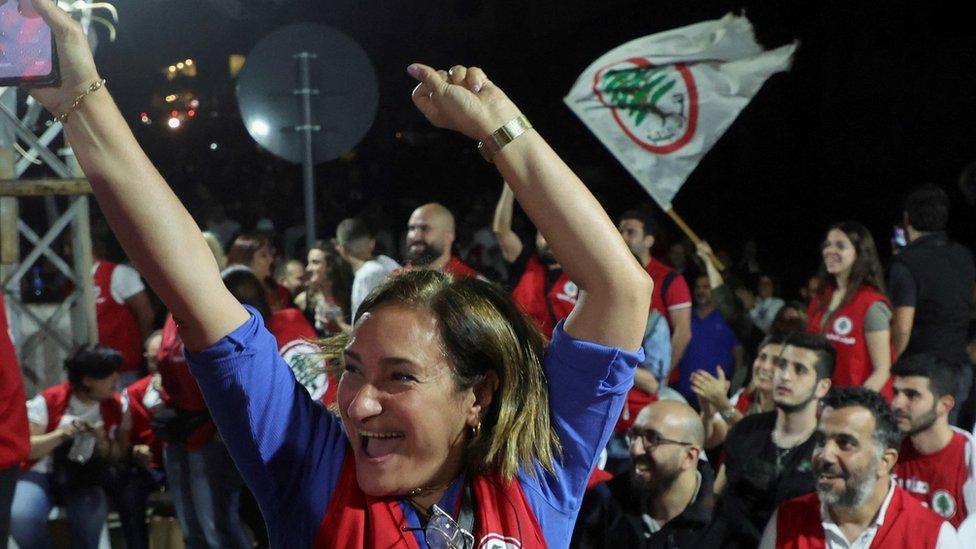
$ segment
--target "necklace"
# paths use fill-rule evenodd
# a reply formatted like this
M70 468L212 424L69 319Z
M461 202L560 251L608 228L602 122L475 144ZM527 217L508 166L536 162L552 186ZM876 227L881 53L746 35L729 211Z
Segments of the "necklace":
M805 437L798 437L792 440L792 444L788 444L782 443L778 432L774 429L771 433L771 439L773 443L776 455L775 469L778 476L783 470L783 462L788 455L796 448L809 439L809 434Z
M429 486L423 486L412 489L405 496L407 501L421 517L424 522L428 520L431 514L431 510L421 505L414 500L418 497L442 490L450 486L456 479L451 480L437 485Z

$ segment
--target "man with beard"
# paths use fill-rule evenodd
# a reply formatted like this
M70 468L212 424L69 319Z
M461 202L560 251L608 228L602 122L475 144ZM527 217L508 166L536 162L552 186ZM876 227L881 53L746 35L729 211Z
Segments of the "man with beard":
M760 545L763 549L777 547L805 548L810 547L844 548L893 547L946 549L961 547L954 528L894 483L891 474L897 460L901 436L894 416L888 405L878 393L862 387L836 388L826 397L817 432L813 460L817 492L786 501L770 519Z
M479 273L452 254L452 248L455 238L455 222L453 214L443 205L436 203L428 203L417 208L411 215L408 221L407 244L407 268L423 268L441 271L456 277L481 277Z
M523 245L522 239L512 229L514 194L505 183L495 211L492 227L498 241L502 256L510 265L510 280L518 280L512 291L513 299L533 320L542 333L548 336L559 321L566 318L575 306L579 292L578 287L564 274L541 233L536 232L535 247Z
M618 229L629 248L637 257L655 283L651 307L659 312L668 322L671 329L671 360L670 369L672 373L683 356L692 336L691 331L691 312L692 302L689 287L684 277L651 255L651 250L655 242L656 225L652 216L639 210L631 210L622 214L618 220Z
M894 395L891 405L900 430L906 437L902 442L895 473L898 485L958 529L966 517L976 511L976 445L971 434L949 425L949 414L955 403L954 392L957 383L948 364L932 353L921 353L901 358L893 367L894 383Z
M676 401L659 401L642 409L628 435L632 467L629 471L595 487L585 495L571 546L575 548L663 548L696 547L699 534L710 523L713 508L712 475L710 466L699 458L703 455L704 428L696 412L689 405Z
M782 502L814 490L811 460L814 446L813 434L816 429L818 402L830 389L835 357L832 345L821 334L795 333L788 336L777 360L773 377L773 400L777 410L748 416L736 424L726 440L725 460L718 473L715 485L716 494L721 497L714 522L710 526L702 543L703 547L755 547L769 518Z

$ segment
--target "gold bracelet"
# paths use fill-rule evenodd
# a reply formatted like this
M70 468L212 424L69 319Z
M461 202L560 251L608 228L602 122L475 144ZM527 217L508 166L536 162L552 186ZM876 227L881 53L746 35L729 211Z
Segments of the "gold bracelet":
M78 96L70 107L64 112L54 117L54 121L64 124L70 114L79 108L82 102L90 95L102 88L106 82L106 79L102 78L102 79L94 81L85 91Z
M479 142L478 149L482 156L487 162L492 163L494 155L498 152L506 145L534 127L532 125L524 115L520 115L499 128L484 140Z

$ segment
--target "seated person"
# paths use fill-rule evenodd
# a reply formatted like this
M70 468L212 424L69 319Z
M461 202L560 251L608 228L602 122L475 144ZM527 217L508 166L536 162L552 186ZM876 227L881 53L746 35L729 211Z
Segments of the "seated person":
M955 529L941 517L925 507L893 481L891 474L897 461L901 435L889 406L879 394L863 387L843 387L832 390L825 400L817 431L812 465L816 476L816 492L784 502L772 516L764 532L760 547L764 549L776 547L899 547L917 549L945 549L961 547Z
M73 541L88 547L97 547L107 514L107 499L103 487L108 461L120 461L127 452L130 426L124 421L119 394L115 390L119 377L118 370L123 361L122 355L107 347L88 345L79 349L66 360L67 382L47 389L26 403L31 436L30 469L22 473L17 483L11 514L11 535L20 548L50 547L52 543L47 523L50 510L56 505L65 505Z
M632 463L630 470L594 487L584 498L570 547L582 548L611 547L615 548L694 547L699 533L711 522L713 503L713 473L708 463L700 459L703 451L704 429L696 413L689 405L674 400L657 402L642 409L629 433Z

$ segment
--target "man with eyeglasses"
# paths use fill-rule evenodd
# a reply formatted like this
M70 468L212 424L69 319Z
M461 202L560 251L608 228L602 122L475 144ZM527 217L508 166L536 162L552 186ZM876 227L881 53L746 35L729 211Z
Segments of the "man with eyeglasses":
M726 442L724 462L717 476L714 492L720 497L713 522L703 537L701 547L755 547L759 542L763 529L776 508L784 501L815 491L815 481L812 472L812 458L819 400L829 392L834 367L835 353L829 341L819 334L793 333L788 336L777 360L773 378L773 399L777 410L744 417L732 430Z
M698 414L688 405L678 401L659 401L644 408L627 434L632 465L629 471L595 487L585 496L571 545L575 548L643 548L694 547L701 532L711 521L713 502L713 477L710 466L703 460L704 428Z

